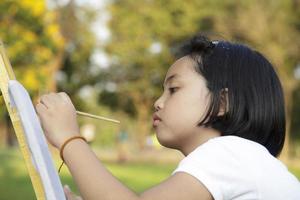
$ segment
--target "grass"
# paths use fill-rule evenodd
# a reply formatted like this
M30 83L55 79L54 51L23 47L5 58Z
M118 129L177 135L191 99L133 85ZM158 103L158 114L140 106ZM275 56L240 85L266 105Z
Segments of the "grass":
M23 159L20 154L19 150L0 150L0 200L8 200L12 199L16 200L27 199L35 199L35 196L30 179L27 173L25 165ZM104 165L122 182L127 186L133 190L139 193L150 187L155 185L163 180L169 176L175 168L177 166L174 164L167 164L139 163L130 163L120 164L109 162L104 162ZM66 167L64 167L60 174L61 180L63 185L68 184L74 192L79 193ZM54 164L58 167L60 163L58 161Z
M18 150L0 150L0 199L3 200L35 199L35 196L30 179L27 173L23 159ZM168 177L175 168L177 164L164 164L142 163L132 163L120 164L109 162L104 162L105 166L122 182L127 186L136 192L139 193L150 187L155 185ZM64 167L60 174L61 180L63 185L68 184L75 193L79 193L66 167ZM290 171L300 179L300 168L290 167ZM60 163L57 160L55 164L58 167Z

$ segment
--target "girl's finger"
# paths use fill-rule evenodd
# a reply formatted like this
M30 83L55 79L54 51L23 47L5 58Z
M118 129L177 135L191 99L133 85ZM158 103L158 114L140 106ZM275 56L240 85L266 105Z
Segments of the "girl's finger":
M65 185L64 188L64 190L67 200L74 200L73 195L68 185Z
M77 196L74 194L73 194L68 185L65 185L64 187L64 191L67 198L67 200L83 200L82 197L78 196Z
M75 200L83 200L82 197L78 196L76 196Z
M49 109L49 107L51 107L52 106L53 108L53 101L52 103L51 99L49 95L42 95L44 96L40 97L40 101L39 102L43 104Z
M66 199L69 200L74 200L72 196L72 194L65 192Z
M42 103L38 103L35 107L36 109L36 111L39 115L41 113L45 113L47 111L47 107L43 104Z
M72 102L69 96L64 92L61 92L57 94L65 101L68 102Z

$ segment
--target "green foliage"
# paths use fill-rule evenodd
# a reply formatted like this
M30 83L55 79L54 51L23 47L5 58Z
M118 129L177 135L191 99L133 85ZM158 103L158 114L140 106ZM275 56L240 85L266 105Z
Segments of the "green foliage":
M53 78L51 72L53 67L50 63L56 59L57 54L63 46L64 41L59 31L59 27L56 21L56 13L47 10L44 1L30 1L2 0L0 3L0 38L3 42L5 46L7 55L11 63L17 78L27 89L32 97L43 90L47 90L49 83L53 82ZM6 114L6 109L2 97L0 97L0 119L3 120L1 124L5 123L4 117Z
M137 111L132 99L130 96L121 96L116 94L116 92L110 92L105 90L99 94L99 101L103 104L109 106L109 107L112 111L116 111L120 109L124 109L122 110L131 117L136 117L136 115Z
M55 13L46 10L45 3L42 1L35 2L31 1L21 1L3 0L0 4L0 38L4 41L9 58L17 76L17 79L21 81L30 92L38 92L39 88L45 86L50 77L48 72L49 68L47 66L56 55L63 42L63 40L59 32L59 28L57 23L55 23Z
M78 95L81 88L87 85L95 84L96 80L95 75L90 69L92 64L90 58L92 54L97 46L96 38L94 34L91 29L91 25L94 21L96 16L96 9L86 6L81 6L77 5L74 1L70 1L67 5L61 7L57 7L56 10L60 16L60 23L61 31L66 41L66 48L64 54L64 60L61 67L60 72L64 75L65 79L58 81L57 88L58 91L63 91L69 94L71 98L77 109L85 110L86 107L84 102Z
M110 23L112 35L110 42L106 47L107 51L117 57L117 66L113 74L119 76L118 70L124 72L123 79L127 80L125 89L139 91L140 88L152 90L151 86L160 86L152 82L153 79L157 80L157 76L161 79L174 58L170 53L181 42L198 32L206 32L213 36L222 37L235 41L245 42L265 52L278 66L284 70L295 67L295 62L299 60L299 56L296 50L299 46L299 42L295 42L299 34L299 13L297 18L291 13L295 13L299 5L295 6L292 1L243 1L238 3L232 0L220 1L197 0L181 1L174 0L156 1L139 1L126 0L122 1L115 1L110 8L112 16ZM157 54L151 54L149 51L150 46L155 42L159 42L162 46L161 52ZM150 96L157 94L149 92ZM143 80L147 77L148 81Z

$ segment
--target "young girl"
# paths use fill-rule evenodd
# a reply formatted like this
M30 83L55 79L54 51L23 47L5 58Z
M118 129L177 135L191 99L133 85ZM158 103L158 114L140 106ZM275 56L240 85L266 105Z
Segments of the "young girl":
M258 52L253 50L246 46L223 41L211 41L198 34L183 46L179 59L169 68L163 85L164 90L161 96L154 104L153 126L156 130L157 138L162 145L181 151L185 156L171 176L163 182L139 195L133 192L117 180L101 163L85 141L79 137L79 130L77 122L75 109L70 99L65 93L49 94L41 97L36 109L49 142L61 151L61 155L69 169L79 189L83 199L88 200L210 200L300 200L300 183L277 158L284 144L285 132L285 116L283 94L280 82L271 64ZM69 190L65 189L67 199L76 199Z

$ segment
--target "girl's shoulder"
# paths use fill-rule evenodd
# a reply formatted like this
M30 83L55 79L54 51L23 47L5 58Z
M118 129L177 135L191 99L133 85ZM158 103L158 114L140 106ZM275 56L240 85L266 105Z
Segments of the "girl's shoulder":
M241 145L245 145L250 146L257 148L262 148L266 150L267 150L264 146L254 141L240 137L238 136L231 135L227 136L223 136L215 137L210 139L205 143L202 145L213 144L228 144L237 146ZM201 146L200 144L199 148Z
M290 173L285 165L279 160L270 154L266 148L260 144L237 136L223 136L214 138L199 146L181 161L173 173L180 172L185 172L193 176L203 183L209 190L215 199L232 199L237 196L241 197L236 199L281 199L285 195L292 198L286 199L298 199L300 196L300 184L296 177ZM278 186L281 190L277 190Z
M235 136L222 136L218 137L212 138L206 142L196 148L192 153L194 154L200 151L212 151L212 153L224 153L245 156L245 155L254 154L258 155L259 152L259 154L263 154L268 156L272 156L264 146L258 143L241 137Z
M255 169L252 173L259 173L259 169L263 169L263 166L267 167L271 167L275 169L282 170L286 170L287 168L280 160L275 157L268 151L266 147L256 142L243 138L236 136L220 136L209 140L203 144L199 146L193 151L184 159L189 160L195 160L206 163L211 163L222 166L227 166L232 169L238 168L246 173Z

